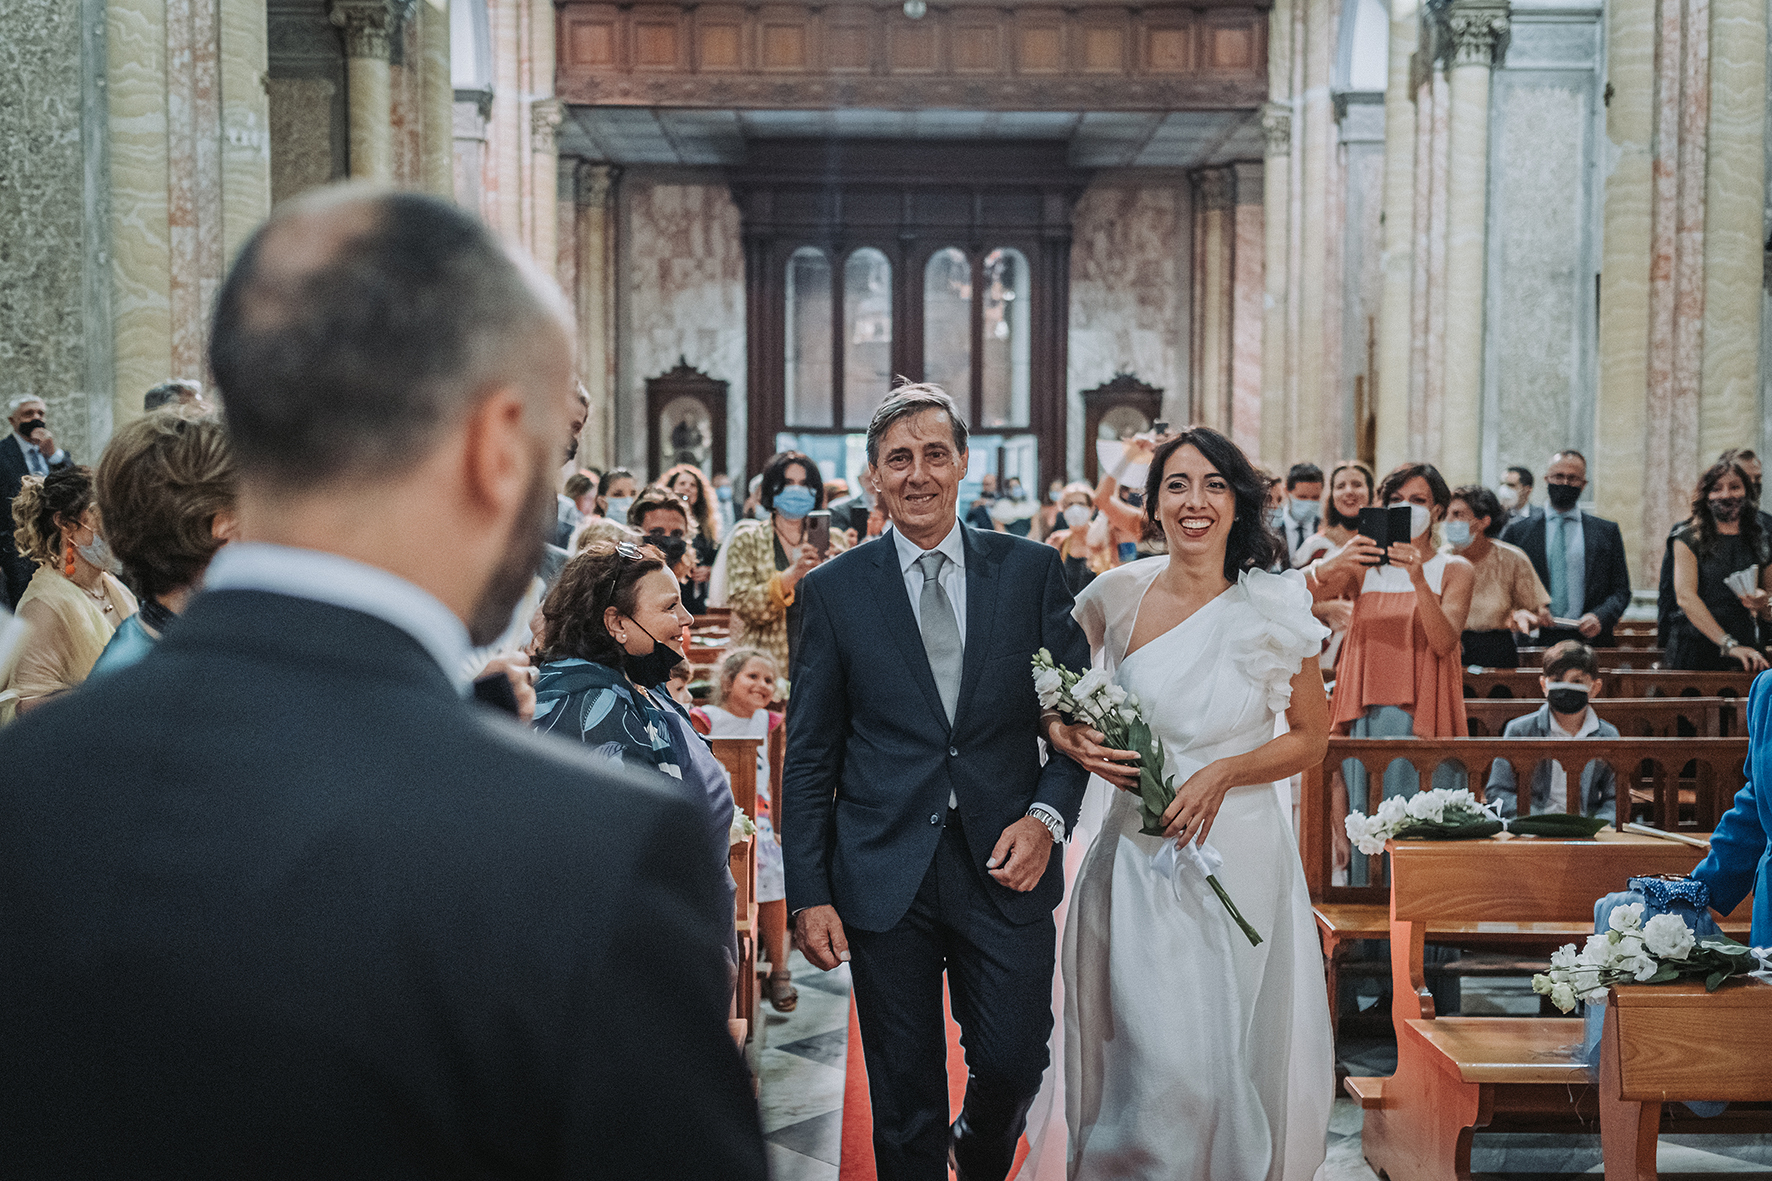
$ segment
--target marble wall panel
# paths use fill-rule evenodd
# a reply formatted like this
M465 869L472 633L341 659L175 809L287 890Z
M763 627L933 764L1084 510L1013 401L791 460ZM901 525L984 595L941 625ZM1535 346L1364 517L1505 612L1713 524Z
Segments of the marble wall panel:
M263 0L220 0L220 109L221 119L222 249L225 263L230 262L245 239L267 215L270 205L270 147L267 72L267 10Z
M619 189L619 354L614 458L641 473L646 461L646 379L669 371L681 359L728 385L728 466L735 473L744 468L747 347L745 264L738 210L722 177L698 171L636 167L622 172Z

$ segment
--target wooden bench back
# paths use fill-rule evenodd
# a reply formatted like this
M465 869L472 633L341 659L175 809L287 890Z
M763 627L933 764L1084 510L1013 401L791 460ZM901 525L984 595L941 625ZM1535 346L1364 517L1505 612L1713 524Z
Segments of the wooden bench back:
M1616 669L1633 669L1648 670L1665 658L1665 651L1658 647L1594 648L1596 660L1601 670ZM1529 667L1535 670L1542 668L1544 655L1547 649L1543 647L1522 647L1517 649L1521 668Z
M1306 879L1314 902L1382 902L1389 893L1382 856L1367 858L1368 885L1332 885L1334 819L1329 788L1346 759L1359 763L1367 772L1367 797L1349 797L1350 809L1372 815L1382 800L1384 771L1397 759L1415 767L1422 787L1431 787L1432 772L1443 762L1463 767L1471 791L1481 799L1492 762L1499 758L1511 766L1521 794L1529 793L1533 771L1541 760L1561 764L1569 784L1576 785L1590 760L1609 764L1618 783L1618 823L1629 817L1631 791L1646 792L1652 804L1651 824L1670 830L1711 831L1742 784L1747 738L1510 739L1506 738L1390 739L1332 737L1323 763L1307 773L1300 799L1298 835ZM1689 823L1681 824L1681 772L1694 763L1694 775L1685 788L1693 795L1693 813ZM1580 790L1567 792L1571 812L1582 807Z
M1728 696L1745 697L1754 676L1745 672L1701 672L1659 669L1618 669L1605 672L1604 693L1613 697ZM1467 699L1496 697L1537 698L1543 693L1539 683L1540 672L1535 667L1512 670L1491 669L1464 673L1464 695Z
M1599 697L1592 702L1598 717L1618 728L1622 737L1681 737L1680 723L1690 726L1690 736L1730 737L1739 723L1736 707L1739 699L1730 697L1675 697L1629 698ZM1508 722L1538 711L1545 703L1540 699L1510 698L1469 698L1463 702L1472 737L1500 737Z
M757 750L760 738L715 738L709 740L714 755L728 772L736 806L754 821L757 815ZM755 899L755 844L754 840L732 846L731 863L734 877L738 884L738 912L742 917Z

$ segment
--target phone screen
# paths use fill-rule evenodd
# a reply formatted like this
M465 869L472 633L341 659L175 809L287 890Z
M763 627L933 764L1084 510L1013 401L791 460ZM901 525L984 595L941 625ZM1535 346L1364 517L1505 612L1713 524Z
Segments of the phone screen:
M1358 530L1359 534L1371 539L1382 550L1388 548L1390 518L1387 510L1380 507L1367 507L1360 510ZM1388 564L1388 558L1381 553L1379 560L1380 565Z
M829 549L831 517L829 510L818 510L808 514L805 533L805 543L810 545L821 555L827 554Z

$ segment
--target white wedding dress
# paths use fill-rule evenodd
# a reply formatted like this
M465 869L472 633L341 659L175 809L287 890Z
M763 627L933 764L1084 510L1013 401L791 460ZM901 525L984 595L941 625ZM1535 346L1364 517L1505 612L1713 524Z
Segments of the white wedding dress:
M1064 1038L1062 1054L1069 1178L1192 1181L1308 1181L1322 1165L1333 1089L1332 1044L1321 956L1292 827L1287 786L1283 783L1234 788L1224 799L1208 839L1225 862L1216 876L1264 941L1253 947L1192 864L1166 874L1152 863L1166 841L1142 834L1138 796L1112 790L1073 887L1063 938ZM1310 597L1299 576L1252 572L1181 624L1124 658L1142 599L1167 557L1132 562L1099 578L1081 594L1075 611L1100 665L1137 699L1165 750L1176 788L1206 763L1251 751L1273 738L1290 697L1290 678L1319 650L1326 631L1310 613Z

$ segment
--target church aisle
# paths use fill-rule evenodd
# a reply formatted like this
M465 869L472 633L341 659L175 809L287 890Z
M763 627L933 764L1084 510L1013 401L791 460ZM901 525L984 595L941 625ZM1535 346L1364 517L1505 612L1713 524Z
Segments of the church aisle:
M837 1181L839 1160L850 985L847 965L827 974L811 966L797 950L789 958L800 1002L792 1014L777 1014L764 1004L764 1047L760 1056L761 1108L772 1181Z

